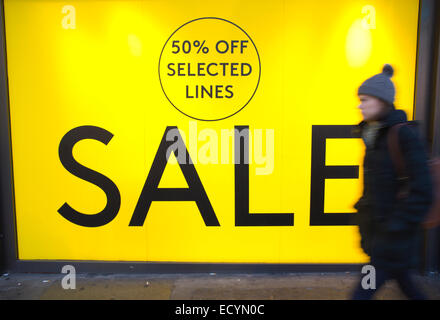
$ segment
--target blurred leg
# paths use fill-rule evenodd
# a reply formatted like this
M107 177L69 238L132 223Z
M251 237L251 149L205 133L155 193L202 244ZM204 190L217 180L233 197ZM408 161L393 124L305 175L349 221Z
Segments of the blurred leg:
M415 300L426 300L427 298L423 292L417 287L409 271L407 270L403 270L394 273L394 277L403 293L410 299Z

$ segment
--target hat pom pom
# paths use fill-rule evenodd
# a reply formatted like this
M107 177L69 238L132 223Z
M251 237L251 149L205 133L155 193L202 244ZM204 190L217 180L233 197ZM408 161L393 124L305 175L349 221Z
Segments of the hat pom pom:
M391 65L389 64L385 64L383 68L383 69L382 73L386 75L390 78L393 76L394 71Z

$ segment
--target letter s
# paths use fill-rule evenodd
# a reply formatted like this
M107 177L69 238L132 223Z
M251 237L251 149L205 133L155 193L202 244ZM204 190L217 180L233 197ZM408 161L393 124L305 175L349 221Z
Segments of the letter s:
M57 210L63 217L71 222L81 226L90 227L97 227L105 225L114 219L119 211L121 200L119 191L116 185L107 177L78 163L73 157L73 147L79 141L85 139L95 139L107 145L114 135L102 128L94 126L82 126L70 130L62 139L59 146L59 154L60 160L63 165L69 172L78 177L94 184L101 188L105 192L108 201L105 208L99 213L90 215L81 213L73 209L65 202L62 207Z
M231 95L225 95L225 98L232 98L234 94L233 95L233 91L230 90L234 87L232 85L228 85L228 87L227 85L225 91L229 93Z

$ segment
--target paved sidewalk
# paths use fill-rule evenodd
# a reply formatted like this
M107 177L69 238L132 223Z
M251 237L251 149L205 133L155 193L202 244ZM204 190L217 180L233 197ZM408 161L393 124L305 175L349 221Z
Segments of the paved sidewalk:
M103 275L81 274L76 275L76 289L67 290L62 288L61 283L64 274L5 274L0 277L0 299L42 299L46 300L59 299L97 299L114 300L137 299L160 300L266 300L341 300L348 299L361 274L353 273L309 273L253 274L143 274L130 275L124 274ZM440 275L426 276L415 275L415 279L430 299L440 300ZM405 298L399 290L395 282L388 282L377 294L376 299L399 300Z

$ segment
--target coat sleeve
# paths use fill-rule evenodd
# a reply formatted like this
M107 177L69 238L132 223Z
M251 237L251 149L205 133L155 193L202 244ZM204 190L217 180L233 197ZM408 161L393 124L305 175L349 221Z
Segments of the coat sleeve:
M418 226L426 215L433 201L433 184L428 163L427 153L425 147L416 130L407 126L402 126L399 131L399 144L404 159L405 169L409 179L409 194L404 200L396 201L395 205L387 226L388 231L401 231L410 229Z

